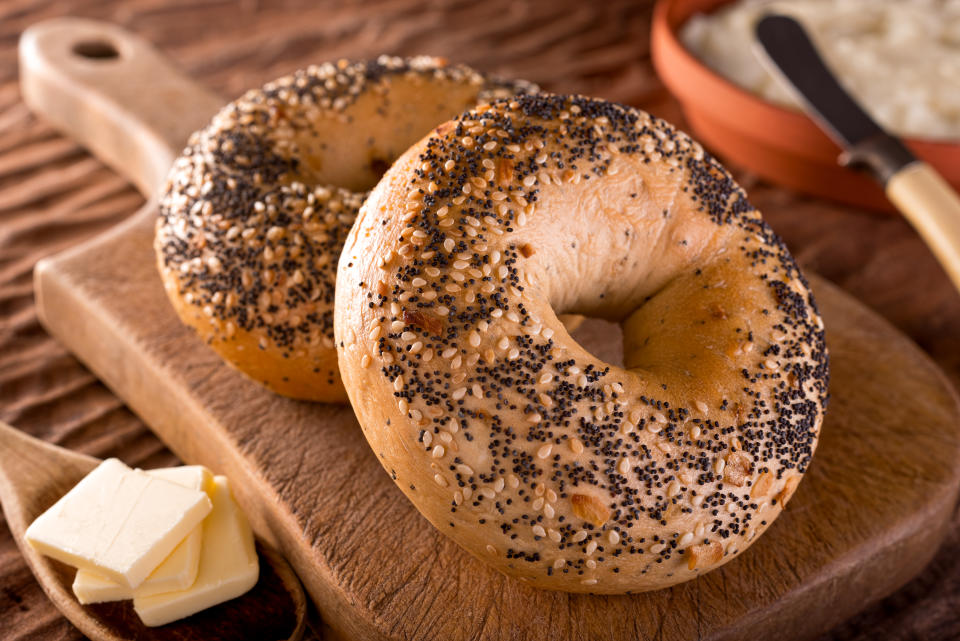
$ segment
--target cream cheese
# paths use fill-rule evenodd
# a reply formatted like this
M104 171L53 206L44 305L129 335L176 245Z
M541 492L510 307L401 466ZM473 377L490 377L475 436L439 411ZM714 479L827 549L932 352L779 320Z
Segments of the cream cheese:
M709 67L744 88L770 101L796 107L797 101L761 64L752 49L754 25L765 12L774 11L793 16L805 26L823 56L843 84L881 125L901 135L937 139L960 139L960 0L740 0L707 15L695 15L681 29L680 37L685 46Z

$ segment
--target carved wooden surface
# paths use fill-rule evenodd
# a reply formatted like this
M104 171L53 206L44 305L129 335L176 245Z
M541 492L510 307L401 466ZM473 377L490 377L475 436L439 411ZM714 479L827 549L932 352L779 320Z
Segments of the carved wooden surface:
M528 77L553 90L591 93L644 106L661 116L678 121L676 109L653 76L647 57L649 6L628 2L463 3L446 5L400 0L334 7L212 2L165 2L136 0L124 3L74 3L70 13L113 20L155 42L189 72L223 94L232 95L306 63L337 57L356 57L382 52L444 54L484 69ZM19 32L30 23L65 11L63 6L15 0L0 5L0 321L0 418L61 445L100 456L116 455L135 465L153 466L171 463L172 457L132 414L38 326L32 300L31 269L37 259L108 228L136 209L142 200L125 182L29 114L18 96L14 48ZM947 372L955 384L960 380L960 300L914 233L899 221L799 197L742 176L751 196L803 262L873 307L917 341ZM955 523L947 542L928 569L904 589L834 631L833 638L955 638L960 632L955 613L960 594L960 523ZM9 638L76 638L77 634L46 602L5 530L0 535L0 609Z

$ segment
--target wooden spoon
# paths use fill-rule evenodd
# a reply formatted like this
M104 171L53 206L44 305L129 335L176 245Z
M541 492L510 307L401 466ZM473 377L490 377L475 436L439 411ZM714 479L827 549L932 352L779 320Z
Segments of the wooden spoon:
M100 463L98 459L73 452L38 440L0 422L0 499L10 530L28 564L51 601L80 631L95 641L148 640L168 641L194 639L211 641L248 639L261 640L299 640L305 630L307 607L300 581L283 558L259 541L258 546L261 561L259 581L253 589L240 597L165 626L152 628L143 626L129 601L81 606L72 593L73 568L38 553L25 542L24 535L27 526Z

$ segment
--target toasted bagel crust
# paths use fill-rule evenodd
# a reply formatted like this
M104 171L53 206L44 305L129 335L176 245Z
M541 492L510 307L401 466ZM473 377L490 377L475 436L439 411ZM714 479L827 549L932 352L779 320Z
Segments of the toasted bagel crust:
M302 70L252 91L224 108L208 127L194 135L173 168L161 199L155 244L159 269L167 292L179 316L228 362L278 393L302 400L346 401L338 370L332 334L336 264L342 245L366 194L396 157L436 125L481 101L536 89L527 82L490 80L472 69L430 57L404 59L384 57L372 62L327 64Z
M539 587L577 592L624 593L664 588L718 567L748 547L774 520L797 486L814 453L827 396L828 362L822 323L805 279L787 250L726 171L697 144L668 124L638 110L590 98L537 94L485 104L438 128L401 156L372 192L347 240L339 265L335 326L342 377L367 440L398 486L437 528L487 564ZM624 367L602 362L577 344L558 321L557 312L581 313L620 322L624 330Z

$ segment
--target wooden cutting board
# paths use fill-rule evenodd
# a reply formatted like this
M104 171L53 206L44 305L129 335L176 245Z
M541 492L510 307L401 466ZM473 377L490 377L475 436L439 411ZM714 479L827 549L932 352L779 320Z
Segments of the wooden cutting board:
M231 477L258 534L285 552L329 626L344 639L670 639L811 638L903 584L933 557L955 504L960 476L960 407L951 385L920 350L880 318L823 279L811 279L825 319L832 358L832 399L815 460L786 512L748 552L721 569L671 589L641 595L605 597L538 591L490 570L439 534L401 495L368 448L349 407L295 402L273 395L228 367L175 318L156 275L151 244L156 206L151 201L125 223L101 237L36 266L38 306L44 325L129 404L185 462L204 464ZM116 27L88 21L59 20L34 27L21 42L22 86L26 102L152 195L189 132L201 126L223 102L174 71L150 46ZM590 320L575 336L591 350L610 361L620 358L619 335L609 324Z

